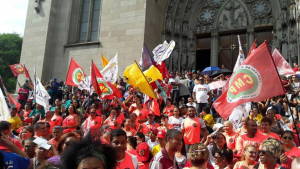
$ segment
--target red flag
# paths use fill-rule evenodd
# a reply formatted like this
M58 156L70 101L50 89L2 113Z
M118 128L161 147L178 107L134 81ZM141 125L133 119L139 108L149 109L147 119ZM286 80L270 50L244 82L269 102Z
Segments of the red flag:
M24 70L27 81L28 79L29 84L29 88L32 90L34 90L33 82L32 81L28 71L25 65L23 66L24 68Z
M167 78L171 78L170 77L169 73L164 62L162 60L162 64L160 65L155 62L154 65L161 73L163 77L163 79Z
M255 39L252 45L250 50L249 51L248 56L250 56L252 52L256 50L256 40L258 39Z
M15 64L13 65L9 65L9 66L12 71L14 75L14 76L18 76L19 74L23 74L24 73L24 69L22 64Z
M16 101L11 94L7 92L6 95L9 101L9 103L11 106L12 107L16 107L18 111L20 110L21 106L21 104Z
M272 56L276 66L279 74L282 75L294 75L296 74L292 68L289 64L284 58L279 51L275 48L275 50L273 52Z
M123 97L122 96L122 95L118 89L112 84L110 82L106 82L105 80L96 66L92 60L91 73L91 78L92 84L95 89L96 93L103 99L113 99L114 97L115 96L119 98Z
M74 86L78 87L79 83L83 80L86 75L83 70L81 66L72 58L70 63L68 72L66 80L66 85Z
M250 102L254 101L255 102L264 100L271 97L284 94L285 92L278 74L267 43L265 42L254 51L243 63L240 67L240 69L233 74L229 82L229 86L227 91L226 91L215 101L213 105L217 111L223 119L227 119L230 115L234 109L234 108L243 103Z

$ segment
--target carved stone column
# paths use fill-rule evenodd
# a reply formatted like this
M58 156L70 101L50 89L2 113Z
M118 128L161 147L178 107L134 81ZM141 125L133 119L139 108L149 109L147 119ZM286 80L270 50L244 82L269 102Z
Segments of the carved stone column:
M211 58L210 62L211 66L218 66L218 59L219 47L218 42L219 38L218 40L219 36L217 30L212 30L211 33Z

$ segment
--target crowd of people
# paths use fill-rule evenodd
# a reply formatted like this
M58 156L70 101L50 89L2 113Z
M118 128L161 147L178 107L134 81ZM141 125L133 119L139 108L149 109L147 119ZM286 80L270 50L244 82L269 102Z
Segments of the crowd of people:
M68 86L54 78L49 82L44 84L45 88L51 96L49 102L52 106L47 110L30 97L30 89L27 81L18 91L18 101L22 106L20 110L12 106L10 109L11 117L9 121L0 121L0 168L65 169L114 169L169 169L173 168L210 169L216 168L223 169L291 169L300 168L299 130L300 100L300 87L299 76L295 75L289 77L281 76L282 84L286 90L286 96L276 96L261 102L251 103L251 109L248 116L242 118L240 127L236 128L229 119L223 119L214 109L212 104L222 93L221 88L211 90L208 84L214 81L226 81L228 77L222 74L213 78L198 71L186 72L170 72L170 77L163 80L164 85L163 92L160 88L153 90L158 99L149 99L122 80L118 79L117 87L124 97L110 100L102 99L95 94L90 95L88 91L82 91L75 87ZM166 95L164 99L162 92Z

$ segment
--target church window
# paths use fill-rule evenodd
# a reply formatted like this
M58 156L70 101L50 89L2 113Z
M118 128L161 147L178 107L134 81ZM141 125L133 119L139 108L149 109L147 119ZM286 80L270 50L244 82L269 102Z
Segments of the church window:
M101 0L82 0L81 10L79 38L79 42L83 43L84 42L91 42L98 41L99 33L100 10L101 8Z

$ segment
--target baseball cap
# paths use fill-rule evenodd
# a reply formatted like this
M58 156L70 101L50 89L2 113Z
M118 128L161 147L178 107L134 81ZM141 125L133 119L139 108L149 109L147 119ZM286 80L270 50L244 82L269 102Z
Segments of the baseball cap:
M155 115L153 111L149 111L148 116L151 115Z
M165 138L166 133L165 130L159 130L157 136L159 138Z
M151 131L152 132L156 134L157 136L158 132L158 129L154 128L152 128Z
M191 72L189 72L188 75L193 75L193 73Z
M129 91L131 91L131 92L135 90L134 88L130 88Z
M53 80L57 80L58 79L54 77Z
M137 152L137 155L138 161L142 162L147 161L148 161L150 153L149 147L146 142L144 142L140 143L137 147L137 151L136 149Z

